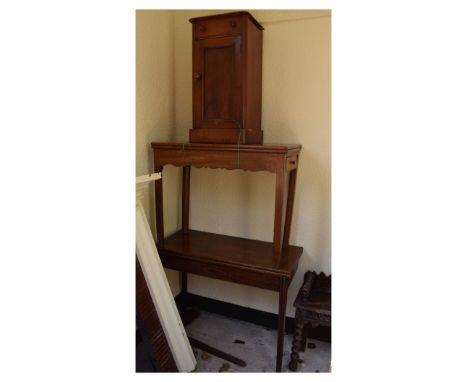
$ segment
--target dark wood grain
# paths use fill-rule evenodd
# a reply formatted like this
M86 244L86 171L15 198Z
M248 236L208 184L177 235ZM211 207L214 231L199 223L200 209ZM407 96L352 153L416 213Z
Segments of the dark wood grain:
M190 177L191 167L186 165L183 169L183 175L182 198L182 232L186 235L189 231L189 220L190 198ZM181 272L181 288L182 292L187 292L187 281L188 277L186 272Z
M189 131L190 141L193 142L206 143L215 142L225 144L237 143L242 144L252 142L262 142L263 138L263 131L258 129L226 128L217 128L211 127L207 128L192 129Z
M286 208L286 212L284 228L283 247L287 247L289 245L290 231L291 225L294 200L296 184L297 169L293 169L289 174L288 196Z
M245 144L254 144L263 142L263 134L261 126L262 27L248 12L238 12L229 14L214 15L189 20L193 26L193 53L193 127L190 131L190 142Z
M284 206L285 184L285 171L284 167L280 167L277 171L276 176L275 199L274 229L273 242L274 246L274 250L277 261L280 261L281 251L282 253L282 248L284 213Z
M285 212L286 175L289 170L294 171L297 167L298 156L301 146L297 145L278 144L274 145L236 145L206 144L166 143L152 142L152 146L154 154L154 168L160 168L169 164L186 168L190 166L201 167L250 170L255 171L268 171L276 174L275 201L275 213L274 230L272 239L276 264L281 262L283 239L289 237L292 209L295 187L295 174L289 183L288 188L288 208ZM186 231L188 227L189 174L184 169L183 182L182 231ZM162 209L156 208L157 220L158 243L163 249L164 231L162 215ZM162 203L162 187L156 182L156 203Z
M213 15L205 16L194 18L188 19L192 24L201 26L205 22L219 21L221 23L225 22L230 26L232 27L229 22L234 20L238 20L238 17L247 17L258 29L262 30L264 29L261 25L249 12L245 11L240 11L238 12L231 12ZM214 33L215 36L223 33ZM229 28L226 29L230 30Z
M190 196L190 166L183 166L183 176L182 199L182 231L187 234L189 227L189 218Z
M291 280L297 269L298 261L302 253L302 247L291 246L283 252L279 266L275 257L272 243L204 232L189 230L189 234L183 234L181 230L165 239L164 247L157 245L164 266L170 268L210 277L259 287L272 290L279 290L279 278L284 277Z
M253 22L247 22L248 19L245 19L245 27L247 32L244 38L245 43L244 50L245 54L243 56L244 61L245 79L244 83L245 89L243 100L243 110L244 124L245 128L257 132L262 135L253 140L248 138L247 142L263 142L263 132L261 128L262 89L262 55L263 35L262 30L257 27Z
M297 269L299 257L302 253L302 248L283 244L284 238L289 239L298 155L301 149L300 145L273 144L269 145L247 145L187 143L170 143L152 142L155 170L169 164L184 167L183 177L182 216L183 225L182 230L164 239L164 228L162 224L162 208L156 208L157 219L158 247L161 259L165 267L181 271L183 292L187 291L187 272L213 278L259 287L280 292L278 324L278 345L277 364L281 364L283 341L287 291L289 283ZM265 242L190 230L188 226L190 179L188 170L190 166L229 169L240 169L252 171L268 171L276 174L275 201L275 214L273 242ZM156 183L156 203L162 203L162 184ZM290 171L292 174L286 191L286 176ZM287 207L285 213L285 198L288 191Z
M237 35L242 33L242 27L243 15L238 14L234 14L230 16L215 17L194 19L188 20L193 23L195 27L193 36L197 39L202 39L211 37L228 36L233 35Z
M136 307L140 321L143 326L140 330L149 339L151 357L158 367L159 370L165 372L176 372L177 368L172 354L150 294L147 284L142 271L138 258L136 258Z
M268 154L284 154L289 156L298 153L301 148L301 144L284 144L280 143L258 144L245 145L239 146L236 144L211 144L199 143L177 142L152 142L150 146L154 149L168 149L186 151L214 151L218 152L227 151L252 152Z
M285 317L286 311L287 295L289 280L283 277L280 281L279 301L278 326L277 356L276 363L276 372L281 372L282 370L283 349L284 343Z
M162 178L155 181L155 203L156 219L156 223L157 241L160 245L164 243L164 231L163 208L163 195ZM155 172L162 172L162 166L155 166Z
M183 293L187 293L188 281L188 277L187 272L181 272L181 292Z
M296 329L291 352L291 359L288 367L294 372L297 368L297 364L299 357L299 352L305 350L305 338L306 334L303 327L312 327L322 326L331 327L331 318L332 314L331 301L331 287L332 279L331 275L327 276L323 273L318 274L314 271L307 271L304 276L304 281L294 302L294 307L296 308L295 317L295 323Z
M283 172L288 156L297 154L301 150L301 145L242 145L202 144L172 143L157 143L153 142L152 144L154 155L155 167L159 167L170 164L177 166L187 166L230 169L240 169L252 171L266 171L274 173Z
M203 50L204 55L204 67L199 69L203 70L204 79L203 100L203 119L206 119L212 123L213 127L217 127L221 120L226 120L223 125L227 122L233 123L233 127L240 123L239 118L240 95L238 91L240 79L240 71L235 69L240 68L236 63L236 57L240 56L235 52L240 49L240 38L225 38L225 45L221 45L220 41L216 41L216 46L209 48L205 46ZM205 42L210 42L213 40L208 40Z
M194 76L193 86L194 90L194 128L208 129L213 128L227 128L239 130L242 126L242 116L241 103L242 99L241 54L241 40L239 36L212 39L198 40L194 42L194 60L193 64ZM237 143L237 138L232 143Z
M282 261L278 265L274 258L273 246L271 242L268 242L212 233L193 230L189 230L188 234L178 231L166 238L164 245L161 249L166 252L210 262L228 264L241 268L256 269L265 273L271 273L284 276L290 278L302 252L302 247L291 246L283 251Z
M223 359L240 366L244 367L247 365L245 361L234 356L228 353L222 351L209 345L191 337L188 337L191 345L196 348L214 355L219 358Z

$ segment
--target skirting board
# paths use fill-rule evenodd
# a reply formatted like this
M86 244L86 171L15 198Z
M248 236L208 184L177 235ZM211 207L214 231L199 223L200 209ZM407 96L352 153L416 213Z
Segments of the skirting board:
M272 313L266 312L229 303L193 294L181 292L175 299L177 306L184 306L191 307L210 312L256 324L272 329L277 329L277 325L278 315ZM314 328L309 328L308 337L317 340L331 343L331 327L321 327ZM286 317L285 329L286 333L294 334L294 318Z

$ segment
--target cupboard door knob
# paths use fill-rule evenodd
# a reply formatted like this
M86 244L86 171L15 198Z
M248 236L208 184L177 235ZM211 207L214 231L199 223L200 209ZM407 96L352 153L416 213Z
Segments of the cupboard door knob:
M236 21L231 21L230 26L231 24L231 27L235 28L237 25Z
M201 74L199 73L194 73L193 75L194 79L198 79L197 80L201 79Z
M205 32L206 31L206 27L203 25L201 25L199 29L200 29L201 32Z

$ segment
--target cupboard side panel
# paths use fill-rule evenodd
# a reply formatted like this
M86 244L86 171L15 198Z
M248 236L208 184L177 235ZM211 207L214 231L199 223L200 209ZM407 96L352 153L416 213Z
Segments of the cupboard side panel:
M245 124L243 128L261 131L262 85L262 46L263 38L262 31L257 28L254 24L248 21L247 24L247 32L245 37L246 47L246 72L244 77L245 95Z

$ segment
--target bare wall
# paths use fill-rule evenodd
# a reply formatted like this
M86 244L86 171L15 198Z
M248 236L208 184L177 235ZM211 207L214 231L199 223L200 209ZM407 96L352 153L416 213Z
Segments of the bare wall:
M153 172L152 155L150 144L153 141L169 141L175 138L174 76L174 47L173 43L174 29L174 17L172 11L144 10L136 10L136 172L137 176ZM168 233L177 230L177 191L179 187L179 169L168 167L164 172L165 180L164 184L165 208L164 225ZM150 186L143 202L146 214L149 220L154 236L155 228L154 205L154 187ZM178 293L178 272L167 270L167 274L173 293Z

